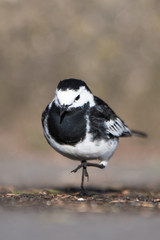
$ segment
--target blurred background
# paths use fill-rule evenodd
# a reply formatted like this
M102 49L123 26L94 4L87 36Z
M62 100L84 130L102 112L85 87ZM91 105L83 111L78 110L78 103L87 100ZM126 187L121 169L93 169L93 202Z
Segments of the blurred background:
M56 87L59 81L66 78L77 78L86 81L93 93L106 101L131 129L136 129L148 133L148 139L121 139L119 147L111 161L107 170L90 169L90 182L87 186L91 185L103 187L124 185L137 186L157 186L160 182L159 142L160 129L159 125L160 121L160 26L160 0L141 0L137 1L125 0L98 0L77 1L71 0L62 1L56 0L27 0L0 0L0 106L1 110L0 117L1 122L0 135L0 186L7 186L68 186L79 186L80 180L80 173L70 175L70 171L78 164L61 156L52 149L44 139L41 124L41 113L49 102L53 99ZM97 176L96 182L94 176Z

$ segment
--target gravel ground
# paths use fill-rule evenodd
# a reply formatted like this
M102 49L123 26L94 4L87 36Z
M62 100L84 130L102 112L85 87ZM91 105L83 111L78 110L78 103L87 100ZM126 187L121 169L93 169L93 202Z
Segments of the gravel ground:
M7 209L13 210L18 209L40 209L60 210L72 212L100 213L133 212L147 211L149 212L160 213L160 193L155 191L132 189L112 189L102 190L91 188L93 189L87 189L87 196L82 196L78 190L79 189L67 188L65 189L47 189L49 190L41 189L20 190L1 192L0 197L0 204L2 208Z

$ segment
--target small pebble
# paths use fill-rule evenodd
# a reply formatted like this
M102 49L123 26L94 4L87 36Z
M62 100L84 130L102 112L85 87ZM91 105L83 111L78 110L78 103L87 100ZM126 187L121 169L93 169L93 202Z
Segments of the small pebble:
M84 198L78 198L78 201L84 201Z

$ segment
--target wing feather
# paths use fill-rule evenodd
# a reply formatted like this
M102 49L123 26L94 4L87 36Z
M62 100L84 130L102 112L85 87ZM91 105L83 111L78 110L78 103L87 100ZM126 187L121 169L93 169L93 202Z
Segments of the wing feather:
M131 132L130 130L124 123L120 118L116 117L115 119L111 119L107 121L105 121L106 131L107 134L110 134L117 137L124 136L131 136Z
M106 103L97 97L95 97L95 100L96 104L94 108L94 112L93 113L95 117L95 119L101 119L104 123L104 129L107 134L117 137L125 137L133 135L131 131L127 126L115 113Z

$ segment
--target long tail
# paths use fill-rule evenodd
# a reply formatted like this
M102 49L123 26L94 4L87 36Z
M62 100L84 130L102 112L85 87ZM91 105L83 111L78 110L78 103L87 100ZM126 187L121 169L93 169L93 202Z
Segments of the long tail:
M148 135L146 133L134 130L131 130L131 134L134 136L142 137L146 138Z

